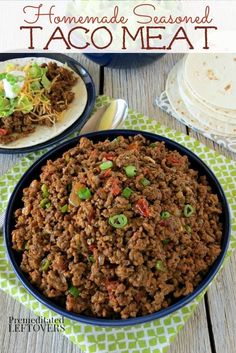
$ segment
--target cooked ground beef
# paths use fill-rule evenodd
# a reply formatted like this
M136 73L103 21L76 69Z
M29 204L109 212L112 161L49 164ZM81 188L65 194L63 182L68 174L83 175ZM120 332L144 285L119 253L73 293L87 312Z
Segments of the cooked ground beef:
M44 95L46 97L50 100L51 114L58 112L62 112L67 109L73 100L75 95L72 89L78 79L74 72L62 66L58 66L56 62L50 62L47 64L42 64L41 67L48 68L46 75L49 80L53 83L49 92L45 90ZM19 111L15 111L12 115L0 119L0 144L6 144L28 135L36 130L37 125L45 125L50 127L54 122L46 117L49 112L45 112L38 120L32 112L25 114ZM42 118L44 114L45 118Z
M54 161L49 160L42 170L42 174L23 191L23 207L15 212L16 221L15 228L12 233L13 248L22 253L21 269L28 275L31 282L47 296L63 305L70 311L100 317L124 319L149 314L169 306L181 297L191 293L206 275L221 251L222 226L220 222L221 206L217 195L213 193L205 177L199 175L197 171L192 169L187 157L166 148L164 143L151 144L141 134L127 139L120 137L114 140L94 143L86 138L81 138L79 145L71 149ZM118 220L113 217L119 215Z

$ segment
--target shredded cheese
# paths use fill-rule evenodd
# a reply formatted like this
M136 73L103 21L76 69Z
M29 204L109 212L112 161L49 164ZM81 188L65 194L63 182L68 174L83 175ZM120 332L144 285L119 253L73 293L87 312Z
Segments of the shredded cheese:
M34 79L30 78L27 74L26 76L24 84L24 85L20 93L20 96L25 97L27 97L32 104L34 108L33 109L30 113L35 116L35 119L30 119L33 121L48 119L52 124L55 124L61 117L61 113L56 111L53 111L50 99L48 99L45 95L45 89L36 90L32 90L30 85L34 82L38 81L38 78ZM51 87L54 85L57 80L59 76L59 75L55 77L51 83ZM23 69L26 73L30 66L30 64ZM64 101L63 104L65 103Z

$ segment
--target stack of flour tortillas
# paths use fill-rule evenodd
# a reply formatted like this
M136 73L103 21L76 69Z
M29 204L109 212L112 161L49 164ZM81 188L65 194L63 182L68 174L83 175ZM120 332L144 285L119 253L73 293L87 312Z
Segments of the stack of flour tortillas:
M169 74L166 84L166 94L170 103L175 116L187 125L206 135L226 137L232 138L236 137L236 54L189 54L176 64Z

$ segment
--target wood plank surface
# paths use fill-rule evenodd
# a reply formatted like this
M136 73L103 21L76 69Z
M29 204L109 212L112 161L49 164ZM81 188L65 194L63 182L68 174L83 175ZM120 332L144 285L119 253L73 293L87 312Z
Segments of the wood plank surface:
M208 291L207 294L207 300L210 317L210 322L208 323L211 328L211 336L213 349L213 353L234 353L236 350L236 322L235 318L236 312L236 276L235 272L236 266L236 253L234 252L229 261L224 268ZM236 155L210 140L206 139L205 137L190 130L190 135L196 138L213 149L229 158L236 160Z
M127 100L128 104L133 110L146 115L161 122L166 125L175 129L186 133L186 127L175 119L172 118L164 112L155 106L155 99L164 89L166 79L170 69L178 60L183 55L177 54L174 55L170 54L164 56L159 60L147 66L125 70L123 69L118 69L104 68L104 94L111 96L114 98L122 98Z
M234 254L208 292L207 297L207 314L204 300L198 307L195 313L185 326L171 346L169 353L234 353L236 345L236 277L235 273L236 263L236 254ZM187 133L186 127L153 105L155 98L164 90L166 77L171 68L182 55L176 54L167 54L158 61L146 67L127 70L123 70L104 68L104 84L103 89L104 93L115 98L123 98L127 100L130 107L137 111L155 119L172 128ZM15 301L9 296L0 292L0 342L2 342L1 353L70 353L81 353L78 347L71 343L62 335L55 333L19 333L9 334L7 322L9 316L20 317L36 317L30 311ZM90 72L95 82L97 92L99 92L100 80L100 74L99 67L80 55L71 55L79 60ZM236 156L190 130L190 134L209 146L234 159ZM6 156L0 155L0 172L2 173L10 167L20 156Z

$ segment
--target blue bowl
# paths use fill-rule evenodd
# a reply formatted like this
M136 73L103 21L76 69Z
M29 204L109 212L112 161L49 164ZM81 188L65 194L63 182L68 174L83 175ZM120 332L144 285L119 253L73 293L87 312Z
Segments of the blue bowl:
M4 235L6 247L11 264L17 276L23 285L38 301L59 314L73 320L87 324L106 327L124 326L141 324L158 319L170 314L186 305L199 295L209 284L213 279L219 270L227 251L230 237L230 212L226 197L219 182L213 173L206 164L201 161L196 155L186 148L175 142L167 138L150 133L130 130L109 130L91 133L82 136L87 137L95 142L102 141L106 139L113 139L120 135L126 137L141 134L146 138L153 142L158 141L164 141L167 147L171 150L177 150L182 154L187 155L192 167L196 170L198 170L200 175L206 175L209 183L214 191L218 196L222 204L223 211L221 221L223 224L222 250L219 256L204 279L194 291L186 297L182 298L172 305L155 313L144 316L122 320L118 319L116 320L97 318L81 315L68 311L51 300L47 298L32 285L20 268L20 255L12 249L12 244L11 233L14 227L14 214L15 210L22 206L22 192L25 187L29 186L30 182L41 172L41 167L45 164L48 159L54 160L62 155L64 152L73 147L79 142L80 136L65 142L51 150L34 163L23 176L16 186L10 199L6 213L4 228Z
M76 130L80 130L88 120L94 106L96 97L95 86L93 81L90 75L85 68L81 65L75 60L70 57L63 54L54 53L50 54L40 53L0 53L0 63L9 60L13 60L17 58L32 57L43 57L52 59L60 62L65 63L81 77L84 82L86 86L88 99L85 108L83 112L74 123L61 133L53 138L47 141L38 144L34 146L27 147L21 148L0 148L0 153L6 154L21 153L26 153L48 147L61 141L67 137L70 134Z
M86 57L101 66L108 67L115 69L129 69L141 67L152 64L154 62L158 60L164 55L166 54L162 53L104 53L88 53L90 54L85 54Z

